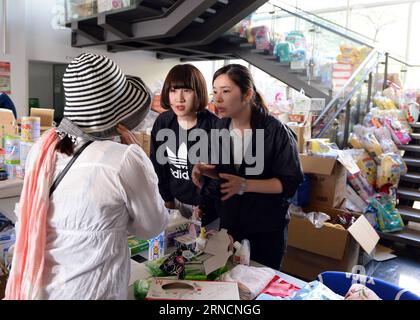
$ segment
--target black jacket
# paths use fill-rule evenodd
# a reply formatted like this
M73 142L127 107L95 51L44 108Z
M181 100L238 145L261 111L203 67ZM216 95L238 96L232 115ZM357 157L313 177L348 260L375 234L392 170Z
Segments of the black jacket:
M150 157L159 180L159 190L161 195L165 202L173 201L175 198L181 202L192 205L196 205L205 211L208 204L207 199L204 195L206 193L206 189L199 191L192 182L191 174L193 166L187 156L187 152L195 142L188 140L186 144L179 141L179 125L175 114L171 109L159 115L154 124L151 134L151 150ZM156 160L156 152L161 145L167 141L156 141L156 136L159 130L165 128L173 130L176 134L176 149L166 151L164 156L169 157L169 163L162 165ZM192 129L197 128L203 129L204 131L208 132L215 127L218 120L217 116L207 110L205 110L197 113L197 125L186 132L189 133Z
M264 139L263 143L264 147L263 159L264 165L262 172L257 175L247 175L245 169L256 165L254 164L248 165L244 161L238 171L234 167L232 154L230 164L217 164L218 173L226 173L243 177L247 179L263 179L278 178L282 183L284 190L282 194L245 193L241 195L236 195L226 201L220 201L220 209L221 227L230 230L237 230L243 232L282 231L286 221L289 217L288 212L289 204L288 200L293 196L303 179L303 174L299 159L295 135L290 129L275 118L260 111L253 111L255 118L252 139L252 153L255 157L256 149L256 129L264 129ZM217 128L222 129L229 129L231 118L219 120ZM219 163L223 152L219 141L220 148Z

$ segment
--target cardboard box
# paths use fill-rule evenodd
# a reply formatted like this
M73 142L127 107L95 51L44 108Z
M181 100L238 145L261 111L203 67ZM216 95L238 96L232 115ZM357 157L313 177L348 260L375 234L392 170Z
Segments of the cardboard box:
M30 112L30 116L33 117L39 117L40 119L40 127L41 132L43 132L53 127L54 123L54 114L55 110L53 109L35 108L31 108Z
M153 278L147 294L146 299L185 300L239 300L239 294L238 283L234 282L212 281L198 281L176 280L161 278Z
M346 169L334 158L325 158L300 154L299 156L303 171L306 173L311 174L311 204L317 204L329 207L339 207L346 195Z
M289 128L293 130L297 136L297 140L298 150L299 153L305 153L306 151L306 141L310 139L311 139L311 126L309 121L306 121L302 124L286 124L290 127Z
M328 226L317 229L311 222L304 218L292 216L289 226L288 235L288 248L283 262L282 271L287 273L309 281L314 280L321 273L325 271L334 271L351 272L358 264L360 248L371 255L380 237L362 214L348 230L344 230ZM319 207L313 207L304 211L308 212L314 210L323 212L333 216L344 211L335 208Z

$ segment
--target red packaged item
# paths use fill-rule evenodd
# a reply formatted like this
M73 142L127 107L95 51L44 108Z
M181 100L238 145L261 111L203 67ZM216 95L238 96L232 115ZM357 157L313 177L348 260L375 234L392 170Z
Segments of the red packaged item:
M300 290L300 288L293 285L280 278L280 277L276 275L266 287L260 292L262 293L283 298L285 298L293 295L293 293Z

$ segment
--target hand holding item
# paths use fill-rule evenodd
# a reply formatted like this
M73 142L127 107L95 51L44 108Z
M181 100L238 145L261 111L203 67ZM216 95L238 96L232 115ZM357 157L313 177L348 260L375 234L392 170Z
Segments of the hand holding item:
M237 194L242 195L246 190L246 179L242 178L243 177L227 174L222 174L219 174L219 177L227 181L221 184L221 192L226 195L220 200L224 201L228 200L228 199Z
M206 176L211 178L214 179L218 179L218 177L215 169L215 165L205 164L201 163L197 163L199 164L194 165L192 172L192 178L193 182L196 186L200 188L202 187L202 183L200 180L202 176Z
M175 202L173 201L167 201L169 202L165 202L165 207L169 209L176 209L175 204Z
M345 300L381 300L372 290L363 285L359 284L353 284L345 296Z
M140 146L140 144L133 133L124 126L120 124L117 126L117 130L118 132L121 136L121 143L129 145L132 144L136 144Z
M201 220L203 213L201 209L197 206L193 206L192 219L195 220Z

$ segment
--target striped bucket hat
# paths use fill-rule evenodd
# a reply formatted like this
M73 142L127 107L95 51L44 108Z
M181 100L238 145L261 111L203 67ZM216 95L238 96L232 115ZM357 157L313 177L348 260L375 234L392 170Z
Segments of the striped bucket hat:
M68 135L74 139L80 137L89 140L96 140L107 139L119 135L116 129L118 124L122 124L131 130L140 124L149 111L151 102L151 93L142 81L136 77L126 76L112 60L104 56L88 53L83 53L74 59L68 66L63 78L66 102L64 110L64 117L57 129L60 136Z

